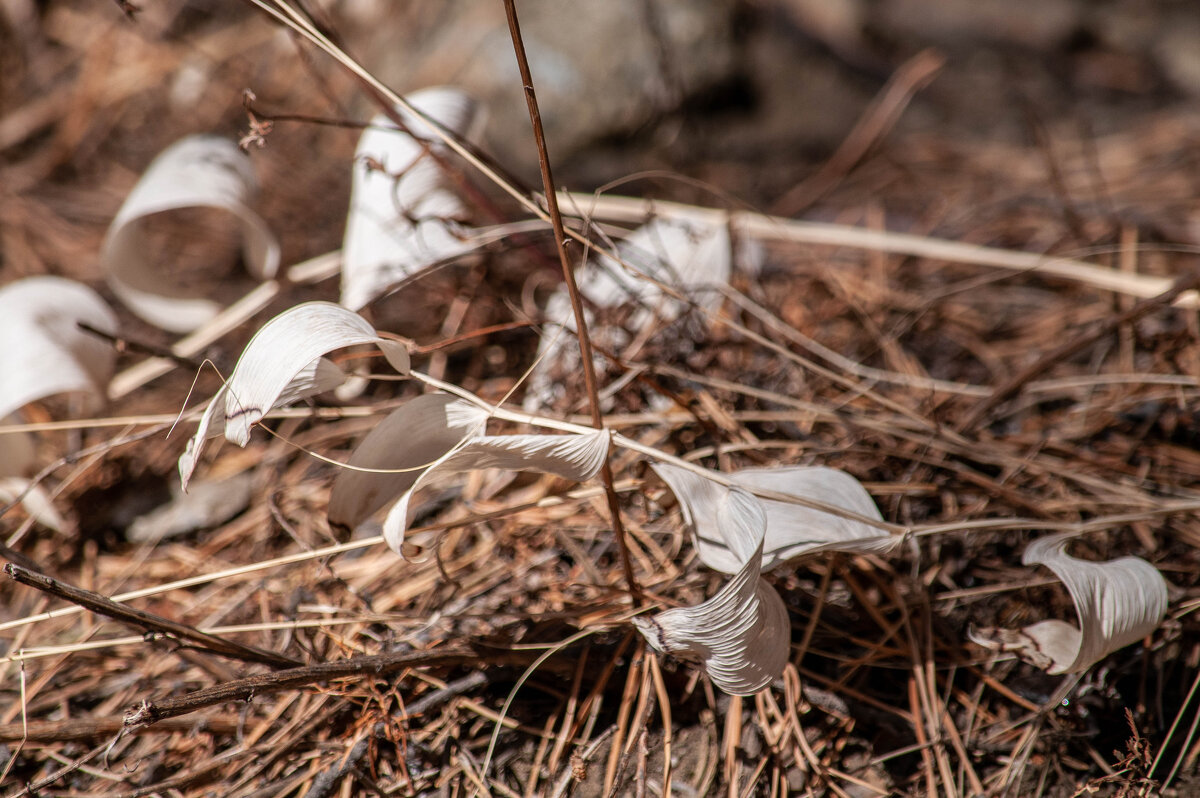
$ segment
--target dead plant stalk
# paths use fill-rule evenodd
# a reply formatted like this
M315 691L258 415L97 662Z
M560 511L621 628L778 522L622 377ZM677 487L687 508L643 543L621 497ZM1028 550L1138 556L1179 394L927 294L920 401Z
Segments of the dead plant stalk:
M567 237L559 207L534 84L522 38L514 0L504 0L507 19L532 125L545 196L546 207L550 217L556 246L575 319L581 355L584 379L590 405L593 426L599 429L605 428L593 360L592 347L580 294L566 246ZM601 474L614 533L619 549L624 576L635 606L640 605L640 590L635 580L610 464L607 456L601 469Z

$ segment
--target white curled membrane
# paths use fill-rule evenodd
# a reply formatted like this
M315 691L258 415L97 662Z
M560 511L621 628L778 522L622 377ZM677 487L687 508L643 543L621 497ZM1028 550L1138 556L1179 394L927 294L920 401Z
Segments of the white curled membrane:
M790 502L751 496L762 509L766 524L762 557L764 570L769 570L794 558L819 551L887 553L903 540L867 522ZM729 546L728 535L721 527L719 509L738 488L731 488L682 467L666 463L652 466L678 499L685 522L691 530L700 559L707 567L726 573L735 573L745 561ZM819 502L873 521L883 520L871 496L854 477L842 471L825 467L784 466L742 470L722 475L748 491L761 490Z
M863 486L849 474L825 467L782 467L745 470L722 475L737 484L731 487L676 464L659 463L652 466L676 496L702 562L710 568L733 576L714 597L695 607L668 610L656 616L634 619L638 628L656 650L700 660L715 685L732 695L750 695L764 688L782 673L790 648L790 623L782 600L759 573L805 554L826 550L880 552L890 550L902 540L867 522L883 520ZM752 489L822 503L863 520L786 501L755 496Z
M617 247L619 256L640 274L632 272L611 257L600 255L579 272L577 278L581 294L595 307L610 308L636 301L641 307L631 315L627 327L635 333L653 322L655 316L669 322L677 318L688 308L685 303L666 295L658 286L641 276L645 275L674 288L704 309L712 311L718 308L722 299L719 287L728 283L732 270L732 250L728 227L687 219L656 219L631 232ZM557 392L552 375L553 370L572 369L578 365L579 354L574 336L550 326L543 335L539 351L539 366L531 375L525 403L526 411L533 412L554 402ZM565 287L551 296L546 307L547 320L573 333L577 327ZM757 268L761 250L751 247L744 258L752 268ZM621 349L627 342L627 336L618 336L618 340L607 341L608 348Z
M241 233L243 261L251 275L259 280L272 277L279 266L280 246L266 224L249 204L257 188L251 163L232 141L211 135L194 135L182 139L165 150L151 163L114 218L101 249L100 259L113 292L138 316L159 328L178 333L190 332L210 321L221 309L221 305L206 297L206 287L187 285L171 276L172 251L150 251L148 230L160 216L185 209L209 208L224 212ZM206 233L198 229L193 236L202 240Z
M462 222L468 211L457 195L447 187L444 170L429 153L446 156L447 150L427 123L403 110L397 109L408 131L397 129L387 115L377 115L360 139L356 150L350 203L343 245L341 304L358 311L408 277L428 267L475 249ZM457 88L441 87L414 92L405 99L456 136L469 138L482 118L477 103Z
M106 388L115 368L116 354L110 343L82 328L81 324L110 335L116 335L118 325L116 316L100 296L86 286L64 278L43 276L20 279L0 288L0 380L0 479L0 502L9 502L20 496L28 514L50 528L61 529L63 521L40 486L30 487L26 476L36 465L34 437L25 432L4 432L3 427L20 423L17 411L26 404L60 394L70 394L80 399L84 412L94 412L103 406Z
M726 549L739 566L732 576L713 597L696 606L666 610L655 615L635 617L634 624L653 648L661 652L699 661L715 686L732 695L751 695L767 687L782 674L790 649L790 622L786 608L776 590L760 577L767 518L760 503L747 491L729 488L705 509L713 513L711 520L722 536Z
M109 342L81 328L83 324L109 335L117 334L117 318L102 298L88 287L64 278L46 276L28 278L11 283L0 289L0 398L0 418L6 417L27 403L62 393L79 394L83 399L89 412L103 405L106 386L115 366L116 354Z
M1165 615L1168 604L1167 585L1160 572L1145 560L1130 556L1103 562L1086 561L1066 554L1065 548L1075 535L1067 533L1043 537L1030 543L1023 554L1023 565L1045 565L1063 582L1071 596L1079 619L1079 627L1060 620L1041 621L1017 630L991 628L972 630L969 635L973 642L992 649L1011 652L1053 675L1082 671L1114 651L1142 639L1156 629Z
M609 448L611 434L604 430L582 434L540 435L485 435L487 413L473 404L442 394L429 394L412 400L389 415L363 439L334 483L329 504L329 519L332 526L353 529L384 507L389 507L382 530L387 544L399 554L411 519L411 499L419 489L443 483L459 474L486 468L539 471L582 483L600 471Z
M401 343L384 338L361 316L333 303L316 301L300 304L276 316L260 329L246 346L228 380L213 398L201 419L199 427L179 461L181 481L185 489L212 428L223 426L224 437L240 446L248 444L251 428L272 409L333 388L344 380L344 372L323 356L335 350L354 345L367 344L377 347L397 372L407 375L410 363L406 348Z
M631 232L617 247L620 258L638 272L690 294L701 306L713 309L720 303L720 295L715 291L699 291L700 287L728 283L732 265L728 228L684 220L657 219ZM636 331L652 321L655 313L667 321L677 318L686 309L682 302L665 296L658 286L624 267L619 261L601 254L581 270L577 276L579 291L596 308L610 308L636 301L643 305L630 319L629 328ZM531 410L552 403L554 390L548 371L557 363L570 369L579 359L573 335L548 332L542 338L539 353L540 366L531 376L525 407ZM548 319L573 333L577 328L567 292L564 286L548 299L546 314Z

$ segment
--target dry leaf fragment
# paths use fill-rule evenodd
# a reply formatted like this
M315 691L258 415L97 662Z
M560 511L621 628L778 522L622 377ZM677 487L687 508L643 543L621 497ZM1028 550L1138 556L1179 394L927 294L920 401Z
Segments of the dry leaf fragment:
M21 504L28 515L41 525L58 532L63 531L66 522L54 506L48 493L39 485L31 484L31 480L21 477L0 477L0 504L10 503L20 497Z
M427 123L398 108L407 130L398 130L386 115L377 115L362 136L356 149L351 197L343 246L341 304L354 310L359 310L401 281L423 269L473 249L475 245L467 241L461 221L467 210L457 195L447 188L443 169L429 153L445 156L446 149ZM459 89L444 87L418 91L407 97L410 103L454 134L468 137L480 118L477 104Z
M635 331L645 328L657 316L669 322L685 312L686 304L668 296L646 276L673 287L706 309L712 310L719 306L721 297L718 287L728 282L732 268L731 243L727 227L680 219L655 219L630 233L617 247L621 259L636 271L632 271L613 258L602 254L580 271L578 278L580 293L595 307L610 308L634 301L641 305L628 322L628 330ZM557 362L557 369L573 369L578 362L578 351L570 335L549 333L542 338L539 354L540 366L531 376L525 406L530 412L553 403L557 390L550 373ZM549 298L545 316L573 333L576 322L564 287ZM611 349L619 351L628 341L628 335L619 332L616 340L603 342Z
M383 535L389 546L399 554L410 520L409 502L417 490L457 474L487 468L536 471L555 475L575 481L585 481L598 473L609 450L611 435L607 429L585 434L480 436L472 438L450 452L421 474L413 485L390 507L383 526Z
M60 277L42 276L18 280L0 289L0 375L0 419L7 419L25 404L59 394L72 394L81 397L86 411L91 412L102 406L107 384L114 370L116 353L109 343L81 328L82 324L113 336L117 331L117 319L104 300L87 286ZM0 476L22 474L33 462L33 442L26 433L0 434Z
M886 552L897 546L901 539L866 523L802 505L750 496L760 507L766 522L762 569L768 570L796 557L819 551ZM730 504L740 501L741 492L676 465L661 463L652 466L679 500L685 521L691 529L701 561L710 568L726 573L736 573L744 561L729 545L722 514ZM839 470L823 467L784 466L780 467L748 469L723 475L748 490L758 489L818 501L870 519L882 521L882 517L869 494L853 476Z
M173 332L189 332L201 326L218 313L222 307L207 297L208 287L184 284L169 268L173 255L172 251L152 251L148 244L150 227L160 222L159 216L187 209L209 208L228 214L232 222L240 228L244 264L255 279L272 278L280 260L279 245L265 223L249 205L257 185L250 162L232 141L209 135L193 135L180 140L156 157L124 202L110 226L99 256L113 291L135 314L152 324ZM206 235L203 231L195 231L192 243Z
M587 481L599 471L609 450L611 435L606 429L584 434L548 435L484 435L487 413L474 405L442 394L432 394L416 398L392 413L365 437L335 481L328 509L331 525L352 529L386 505L391 504L382 528L388 545L399 554L410 522L409 511L412 496L421 488L431 486L458 474L486 468L540 471L575 481Z
M788 659L791 634L789 615L781 598L771 585L760 578L761 547L730 580L710 599L696 606L672 609L654 615L634 617L634 624L656 651L699 660L716 686L731 695L747 696L759 692L781 675Z
M117 319L106 303L87 286L63 278L45 276L28 278L11 283L0 290L0 372L5 376L0 383L0 418L7 416L27 403L62 393L79 393L92 410L102 405L106 385L113 371L116 355L108 342L80 328L80 323L114 336L117 330Z
M487 413L474 405L445 393L433 393L416 397L388 415L367 434L356 448L348 461L349 468L340 471L334 481L328 506L328 518L332 526L352 530L400 495L410 490L423 473L465 440L482 432L487 419Z
M696 606L667 610L656 615L634 618L636 627L656 650L700 661L715 685L732 695L751 695L766 687L783 672L790 648L790 620L781 598L772 586L760 578L767 517L759 500L741 488L726 488L700 476L697 480L715 485L723 491L707 493L701 504L714 530L721 536L724 553L737 565L730 580L711 598Z
M1104 562L1087 561L1066 554L1065 549L1074 534L1066 533L1039 538L1027 546L1022 559L1025 565L1041 564L1049 568L1064 583L1074 602L1080 623L1079 627L1057 620L1046 620L1015 630L989 628L970 631L972 642L992 649L1012 652L1053 675L1082 671L1109 654L1150 634L1161 623L1168 605L1167 585L1160 572L1145 560L1130 556Z
M384 338L361 316L333 303L317 301L300 304L276 316L260 329L246 346L226 384L219 390L202 417L197 431L179 462L181 480L185 488L211 428L224 423L224 436L241 447L249 441L251 427L273 408L337 386L344 376L336 366L323 358L325 354L348 346L368 344L378 347L390 364L401 374L408 374L409 356L402 343Z

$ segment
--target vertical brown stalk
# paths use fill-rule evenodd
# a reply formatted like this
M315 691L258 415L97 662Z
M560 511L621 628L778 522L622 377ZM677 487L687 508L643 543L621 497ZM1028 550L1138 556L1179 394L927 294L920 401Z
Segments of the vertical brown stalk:
M586 391L589 399L593 425L600 430L604 427L590 341L582 301L566 247L566 234L558 204L544 132L532 77L520 30L514 0L504 0L506 14L535 139L547 208L551 221L556 245L576 322L577 334L580 347ZM614 532L619 548L624 575L635 605L640 603L640 590L635 581L610 464L606 457L601 473Z

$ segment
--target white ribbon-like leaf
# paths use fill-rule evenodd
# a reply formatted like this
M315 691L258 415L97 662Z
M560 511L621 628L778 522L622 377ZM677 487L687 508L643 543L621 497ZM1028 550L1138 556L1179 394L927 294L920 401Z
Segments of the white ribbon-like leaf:
M410 490L424 472L440 461L465 440L482 432L487 419L487 413L476 406L448 394L434 393L416 397L388 415L364 437L348 461L348 468L339 472L334 481L328 505L328 518L332 526L352 530L396 498Z
M1029 543L1023 555L1024 565L1041 564L1052 570L1068 589L1077 610L1080 628L1060 620L1046 620L1015 630L989 628L971 631L970 638L976 643L995 650L1011 651L1052 675L1082 671L1109 654L1150 634L1164 618L1168 603L1167 585L1160 572L1145 560L1130 556L1104 562L1085 561L1066 554L1065 548L1074 535L1066 533L1044 537Z
M729 694L745 696L759 692L781 675L787 662L791 639L790 621L785 605L773 587L759 577L762 551L756 551L739 571L710 599L696 606L667 610L656 615L635 617L634 624L653 647L660 652L700 661L715 685Z
M272 408L283 407L306 398L335 389L345 382L346 374L334 363L323 357L302 368L273 402ZM179 467L182 491L187 492L191 476L208 438L221 437L224 431L227 386L223 385L213 397L201 418L196 432L188 442L186 450L179 460Z
M765 517L766 525L761 568L768 570L796 557L820 551L887 552L902 540L866 523L797 504L751 496ZM692 530L701 561L710 568L726 573L736 573L745 561L743 555L729 548L729 536L721 519L723 510L739 492L677 465L663 463L652 466L678 499L685 521ZM832 468L788 466L745 470L723 475L748 490L763 490L821 502L873 520L883 520L876 506L861 484L849 474Z
M219 304L206 297L207 287L187 285L171 276L172 251L148 247L148 232L160 215L190 208L210 208L227 213L241 233L244 264L257 280L273 277L280 260L279 245L270 230L249 204L257 185L250 162L233 142L216 136L198 135L184 138L168 148L151 163L114 218L101 249L101 260L113 292L136 314L151 324L173 332L189 332L201 326L222 310ZM196 231L197 240L206 233Z
M199 426L179 464L182 483L186 486L210 430L224 422L225 438L243 447L249 440L251 427L273 408L336 386L343 378L340 370L321 356L347 346L370 344L378 347L392 366L403 375L409 369L409 355L401 343L383 338L359 315L330 302L308 302L294 307L273 318L256 333L241 355L231 376L206 409Z
M412 496L422 487L434 484L451 476L485 468L538 471L581 482L591 478L599 471L609 450L611 435L606 429L590 433L574 435L516 435L475 437L453 450L420 475L411 488L401 495L388 512L383 527L385 542L399 554L411 520L409 509Z
M731 245L727 227L690 220L656 219L635 230L617 246L621 259L642 274L674 287L704 308L716 309L722 297L717 290L701 290L727 284L732 268ZM630 317L628 328L637 331L650 323L655 313L670 322L684 312L685 304L665 296L658 286L609 257L602 255L579 272L578 278L579 290L592 306L609 309L635 300L643 306ZM569 367L578 360L578 351L572 336L549 331L542 338L539 354L540 366L531 376L525 406L530 412L553 402L556 391L549 368L561 359L560 368ZM547 318L575 331L575 321L565 287L550 297L546 310ZM619 349L623 341L609 342L611 348Z
M489 436L482 434L488 417L486 411L446 394L431 394L414 399L392 413L364 438L333 485L329 506L329 522L336 527L353 529L386 505L391 504L384 522L384 537L390 547L399 554L410 520L411 497L419 490L462 473L487 468L540 471L575 481L591 479L600 469L608 453L611 436L605 429L585 434L551 435L511 435Z
M62 532L66 522L55 507L46 491L39 485L31 485L30 479L9 476L0 478L0 504L11 502L20 497L21 504L30 517L43 526L58 532Z
M86 286L60 277L42 276L18 280L0 289L0 376L0 419L5 419L30 402L65 393L81 396L87 412L96 411L103 403L107 384L114 370L116 355L112 346L101 338L80 328L81 323L113 336L117 331L117 318L102 298ZM33 461L33 443L26 433L0 434L0 476L22 474Z
M466 208L456 194L446 188L443 169L426 151L445 156L446 149L426 122L398 109L408 132L397 129L386 115L377 115L361 138L356 151L350 206L343 245L341 304L357 311L404 279L425 268L473 249L460 222L466 215ZM408 95L408 102L458 136L468 136L480 117L476 102L455 88L431 88Z
M732 695L750 695L765 688L783 672L790 648L790 620L781 598L772 586L760 578L767 521L763 506L753 495L740 488L730 489L699 477L722 490L707 494L702 504L712 528L720 535L725 554L738 564L731 578L713 597L694 607L679 608L633 619L637 628L657 651L700 661L715 685Z

